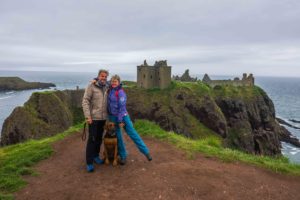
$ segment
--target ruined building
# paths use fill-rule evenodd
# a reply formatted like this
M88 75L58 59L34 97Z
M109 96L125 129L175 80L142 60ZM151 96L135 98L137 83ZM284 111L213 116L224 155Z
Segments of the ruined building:
M197 80L197 76L196 78L192 78L189 74L189 69L187 69L181 77L177 75L175 76L173 76L173 80L175 80L185 82L196 82Z
M139 66L137 66L137 83L138 87L147 88L145 89L154 88L158 88L162 89L166 88L170 85L171 81L171 66L168 66L166 60L158 61L155 62L154 66L151 66L147 64L146 59L143 64Z
M211 86L212 87L225 85L242 86L254 86L254 79L253 74L249 74L249 76L245 73L244 72L243 77L241 80L237 77L233 79L235 80L228 79L230 80L211 80L209 76L206 73L204 76L202 82L203 82Z

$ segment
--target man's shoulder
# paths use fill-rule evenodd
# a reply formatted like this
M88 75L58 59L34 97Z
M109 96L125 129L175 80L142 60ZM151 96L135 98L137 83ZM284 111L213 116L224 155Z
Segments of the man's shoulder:
M89 88L93 87L94 83L90 82L89 82L87 86L87 88Z

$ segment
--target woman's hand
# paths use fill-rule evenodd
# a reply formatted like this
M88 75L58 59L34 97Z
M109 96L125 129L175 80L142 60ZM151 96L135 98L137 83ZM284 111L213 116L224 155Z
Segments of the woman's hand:
M92 84L95 84L97 81L94 79L90 81Z

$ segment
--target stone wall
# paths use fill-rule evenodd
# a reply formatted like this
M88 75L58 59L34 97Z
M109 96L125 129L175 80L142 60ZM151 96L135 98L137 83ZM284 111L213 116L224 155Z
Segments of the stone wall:
M149 66L145 60L143 65L137 66L137 85L140 87L148 89L153 88L158 88L162 89L166 88L170 85L171 81L171 66L167 66L167 61L156 61L154 65L155 66Z
M244 72L243 77L241 80L237 77L233 79L235 80L227 79L229 80L211 80L209 76L206 73L204 76L202 80L205 83L209 85L213 88L213 87L218 86L226 85L239 86L254 86L255 82L254 79L253 74L249 74L248 77L246 73L245 74Z

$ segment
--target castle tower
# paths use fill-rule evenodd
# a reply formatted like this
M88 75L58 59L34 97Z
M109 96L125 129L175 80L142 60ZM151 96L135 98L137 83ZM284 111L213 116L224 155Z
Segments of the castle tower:
M154 88L158 88L163 89L169 86L171 82L171 66L168 66L166 60L162 61L156 61L154 65L155 66L149 66L145 60L143 65L137 66L137 83L138 87L147 88L145 89Z

